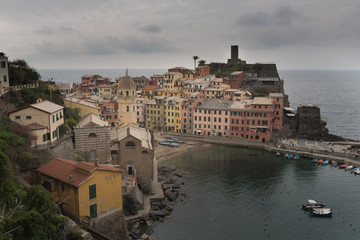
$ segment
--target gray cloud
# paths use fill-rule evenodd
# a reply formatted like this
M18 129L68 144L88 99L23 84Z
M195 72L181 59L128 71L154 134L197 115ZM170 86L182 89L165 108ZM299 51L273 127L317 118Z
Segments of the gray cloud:
M69 27L60 27L60 31L65 32L72 32L75 30L73 28Z
M43 27L43 28L35 30L36 34L37 33L48 35L52 35L53 34L53 30L46 26Z
M162 30L159 26L151 24L150 25L146 25L140 28L139 31L141 31L149 33L160 33Z
M176 48L171 46L170 42L164 38L156 37L146 37L130 36L122 38L115 36L105 36L105 37L94 39L89 38L79 43L73 42L64 42L56 43L45 41L41 42L40 44L36 44L36 47L39 52L40 53L48 55L63 55L106 55L126 53L148 54L155 53L160 53L173 52Z
M299 12L294 10L290 5L284 5L277 8L271 13L267 13L262 11L258 11L253 13L245 13L238 19L237 23L238 25L247 26L265 27L270 26L280 26L291 25L297 21L303 20L302 14Z

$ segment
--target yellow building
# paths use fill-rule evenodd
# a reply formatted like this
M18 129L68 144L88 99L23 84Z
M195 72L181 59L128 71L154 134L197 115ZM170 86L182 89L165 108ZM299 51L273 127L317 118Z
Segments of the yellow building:
M224 88L206 88L202 91L205 93L207 99L208 98L223 98L224 94Z
M164 129L165 121L165 97L163 96L157 96L153 98L155 99L150 100L145 103L145 117L146 115L145 124L146 128L158 131L162 131Z
M37 103L18 109L9 113L9 117L11 121L15 122L23 126L27 126L30 130L34 138L31 139L31 144L34 146L52 143L64 135L64 118L63 107L54 103L47 101L42 101Z
M149 85L142 88L141 92L141 96L144 98L149 99L153 99L154 96L157 96L158 91L156 86L154 85Z
M74 219L81 222L86 217L95 218L115 210L122 208L122 170L105 165L83 162L79 162L57 158L50 161L36 170L40 173L40 181L42 185L50 194L53 201L59 205L64 214L69 216Z
M164 79L163 87L164 91L174 91L174 85L176 80L183 78L183 74L179 72L170 72L163 75Z
M185 99L178 97L170 97L165 100L165 119L166 117L165 126L165 131L172 132L181 133L181 116L182 104Z
M91 113L96 114L94 115L99 115L98 103L94 100L90 99L82 99L78 98L75 96L71 96L63 99L65 107L70 108L77 108L80 110L79 113L80 118L81 118Z
M112 84L103 84L98 86L99 94L100 97L109 97L113 96L113 95L115 92L115 88L116 86Z

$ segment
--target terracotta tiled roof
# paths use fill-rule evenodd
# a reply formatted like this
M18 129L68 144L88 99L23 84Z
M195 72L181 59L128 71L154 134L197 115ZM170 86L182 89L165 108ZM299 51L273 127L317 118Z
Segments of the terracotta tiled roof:
M72 185L76 187L80 186L84 182L92 176L92 171L97 170L117 171L119 172L123 170L102 164L99 164L99 166L95 166L94 163L84 162L78 162L70 160L67 160L59 158L55 158L37 169L37 171L45 175L58 180Z

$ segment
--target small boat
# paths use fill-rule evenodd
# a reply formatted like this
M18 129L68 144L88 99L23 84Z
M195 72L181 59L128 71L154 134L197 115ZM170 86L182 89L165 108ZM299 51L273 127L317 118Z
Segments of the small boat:
M319 165L323 163L323 160L321 159L320 158L317 162Z
M339 169L342 169L348 166L350 164L344 163L346 164L339 165Z
M358 168L353 168L351 171L351 173L353 173L357 170L360 170L360 167L356 167Z
M345 167L345 171L353 169L353 167L354 166L350 165Z
M159 142L160 145L169 145L171 143L167 141L162 141L164 142Z
M288 159L289 155L289 154L286 153L284 156L285 157L287 157Z
M293 154L291 154L287 157L292 158L293 158Z
M172 142L167 146L173 147L177 147L181 144L173 142Z
M307 211L311 211L315 208L323 208L327 205L319 203L318 203L314 200L308 200L309 203L307 204L303 204L302 206L302 210Z
M178 138L168 138L167 141L171 142L175 142L181 140Z
M356 175L360 174L360 169L358 169L354 171L355 176Z
M331 161L331 162L334 167L338 167L336 166L338 165L336 161L332 160L334 161Z
M324 160L322 164L322 166L324 166L328 164L329 164L329 160Z
M318 159L312 159L312 161L311 159L312 163L317 163Z
M312 216L324 217L328 217L332 216L332 209L328 208L314 208L312 211Z
M296 160L300 158L299 155L295 155L294 158L295 160L296 158Z
M280 152L278 152L274 155L278 156L281 156Z

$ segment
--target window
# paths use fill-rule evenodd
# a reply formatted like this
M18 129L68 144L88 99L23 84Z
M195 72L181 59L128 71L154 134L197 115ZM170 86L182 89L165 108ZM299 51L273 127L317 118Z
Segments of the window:
M127 147L135 147L136 146L134 142L130 141L129 141L124 145Z
M31 116L26 116L26 119L29 120L31 119Z
M92 184L94 185L90 185L89 188L89 199L93 199L96 198L96 184Z
M96 218L97 216L97 204L94 204L90 206L90 217L92 218Z
M53 124L55 121L55 115L52 116L53 120Z
M94 133L91 133L87 136L90 138L96 138L98 136Z
M1 68L6 68L6 62L5 61L1 61Z
M15 120L16 119L18 120L22 118L19 116L15 116Z
M4 82L7 82L7 76L5 74L3 77Z
M127 112L129 112L129 106L127 106Z

